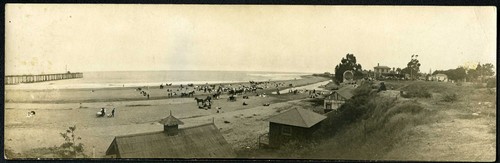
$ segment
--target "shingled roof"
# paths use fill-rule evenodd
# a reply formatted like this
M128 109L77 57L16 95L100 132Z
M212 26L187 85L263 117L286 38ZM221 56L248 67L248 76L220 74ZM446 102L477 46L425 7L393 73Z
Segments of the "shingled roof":
M184 123L172 115L171 111L170 113L171 114L167 117L159 121L159 123L160 123L167 126L181 125L185 124Z
M325 119L326 119L326 116L321 115L317 113L307 110L298 108L294 108L280 114L272 117L267 120L270 122L295 126L308 128L320 122Z
M332 93L336 93L338 94L346 99L349 99L353 97L354 95L353 96L353 91L355 88L351 86L345 86L341 88L338 90L336 90Z
M386 66L376 66L373 68L378 69L392 69L390 67Z
M129 135L117 136L113 141L106 152L106 155L115 155L120 158L235 158L235 154L216 126L212 123L203 125L186 128L180 128L178 134L171 136L162 131Z

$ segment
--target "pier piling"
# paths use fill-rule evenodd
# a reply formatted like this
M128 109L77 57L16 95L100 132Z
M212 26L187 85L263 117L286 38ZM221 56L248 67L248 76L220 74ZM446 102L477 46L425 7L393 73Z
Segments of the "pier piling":
M67 72L69 73L51 74L31 75L9 75L5 76L5 85L10 85L22 83L30 83L41 82L59 80L70 79L79 78L83 78L83 73L78 72L76 73L71 73Z

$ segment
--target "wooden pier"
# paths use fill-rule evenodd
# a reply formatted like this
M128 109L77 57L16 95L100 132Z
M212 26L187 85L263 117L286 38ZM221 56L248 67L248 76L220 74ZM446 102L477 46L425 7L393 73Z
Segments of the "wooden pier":
M41 82L59 80L70 79L79 78L83 78L83 73L73 73L67 72L69 73L51 74L29 75L9 75L5 76L5 85L10 85L22 83L30 83Z

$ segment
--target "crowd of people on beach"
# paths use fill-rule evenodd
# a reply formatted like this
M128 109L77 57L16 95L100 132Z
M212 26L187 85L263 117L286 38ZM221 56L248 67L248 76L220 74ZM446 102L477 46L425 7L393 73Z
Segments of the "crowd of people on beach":
M166 96L170 98L171 97L193 97L196 92L198 92L201 94L212 94L213 98L218 99L221 94L226 93L230 95L243 94L251 92L252 93L257 93L257 91L273 87L277 88L286 86L284 82L273 82L269 81L263 82L259 82L249 81L249 85L240 83L238 84L209 84L207 83L203 85L195 85L191 83L186 85L180 83L179 87L171 87L173 83L167 84L160 84L159 89L166 89ZM140 93L140 94L148 99L150 98L150 93L144 88L150 88L145 86L141 88L141 87L134 89Z
M288 86L293 88L288 88L288 93L298 94L301 93L309 93L309 98L317 98L318 96L323 94L323 92L315 90L316 89L311 90L301 89L303 90L295 89L292 84L285 85L285 82L268 81L264 82L260 82L250 81L249 84L240 83L232 84L209 84L207 83L203 85L185 84L187 85L181 84L176 87L172 87L172 83L168 84L160 84L159 89L165 89L167 93L166 97L194 97L195 92L197 92L201 95L208 95L204 98L199 98L199 94L194 99L197 103L199 109L203 109L207 110L212 108L213 103L212 99L217 100L223 94L227 94L227 101L231 102L235 102L239 94L244 100L242 103L243 107L249 105L245 99L249 99L249 96L243 94L252 93L258 97L265 97L267 96L265 92L258 92L258 90L262 90L272 88L274 87L277 91L276 94L280 95L279 90L280 88ZM149 87L145 86L143 87L139 87L135 89L140 95L150 99ZM114 107L110 114L105 114L107 113L105 108L101 108L101 110L97 113L97 117L115 117L115 109ZM222 107L216 107L218 113L222 112ZM262 105L265 106L270 106L269 102Z

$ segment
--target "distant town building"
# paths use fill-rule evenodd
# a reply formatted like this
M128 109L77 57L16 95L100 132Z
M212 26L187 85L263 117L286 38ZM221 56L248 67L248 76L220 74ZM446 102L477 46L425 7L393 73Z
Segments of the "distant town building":
M441 74L436 74L432 76L432 80L435 81L448 81L448 78L446 74L443 74L439 73Z
M391 70L391 68L387 66L380 66L379 62L375 68L374 66L374 74L375 78L378 78L386 74L389 74Z
M324 99L324 106L325 112L330 112L328 111L336 110L349 99L352 98L353 94L353 89L354 91L355 87L349 86L345 86L337 90L334 91Z
M314 132L320 127L321 122L327 117L309 110L294 108L272 117L268 119L269 123L269 135L268 139L270 147L278 147L292 140L302 141L305 140L309 140Z
M171 115L159 121L164 125L164 130L162 131L119 136L115 137L106 152L107 157L116 158L234 158L236 155L222 135L214 123L206 124L192 127L182 128L178 128L178 126L184 124L181 121L170 114Z

